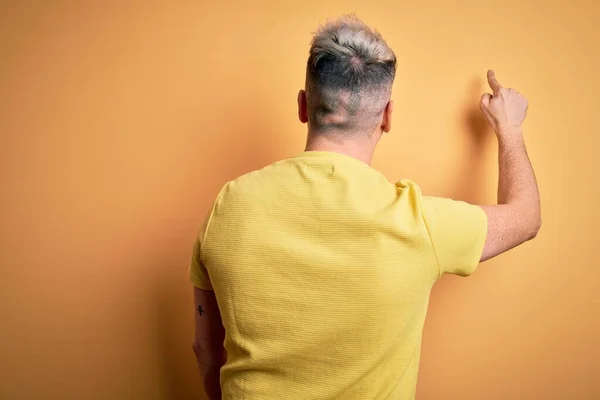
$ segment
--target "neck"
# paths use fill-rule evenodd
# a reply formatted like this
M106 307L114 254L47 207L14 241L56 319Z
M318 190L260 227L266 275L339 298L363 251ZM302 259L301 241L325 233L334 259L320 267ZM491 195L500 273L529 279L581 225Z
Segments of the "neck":
M354 140L350 139L344 140L335 137L333 138L323 134L312 134L309 132L305 151L325 151L343 154L357 159L369 165L370 165L378 139L373 135L361 140Z

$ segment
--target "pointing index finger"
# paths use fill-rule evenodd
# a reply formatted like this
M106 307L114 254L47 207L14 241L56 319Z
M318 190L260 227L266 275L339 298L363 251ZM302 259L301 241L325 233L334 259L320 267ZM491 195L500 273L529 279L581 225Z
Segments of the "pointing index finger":
M496 95L502 87L496 78L495 74L493 70L488 70L487 75L488 82L490 87L492 90L494 95Z

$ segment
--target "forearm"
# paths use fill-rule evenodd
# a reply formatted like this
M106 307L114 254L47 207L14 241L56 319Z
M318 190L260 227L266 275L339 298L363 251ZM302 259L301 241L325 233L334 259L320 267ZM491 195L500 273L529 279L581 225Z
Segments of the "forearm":
M208 400L221 400L220 373L220 368L224 365L226 358L224 349L221 351L209 351L203 350L201 346L194 346L194 350L202 379L203 384Z
M519 218L525 234L535 235L541 223L541 212L539 191L533 168L528 156L521 129L499 135L499 170L498 193L498 204L512 207Z
M220 370L221 366L213 366L201 372L203 377L203 384L206 395L208 400L220 400L222 397L220 383Z

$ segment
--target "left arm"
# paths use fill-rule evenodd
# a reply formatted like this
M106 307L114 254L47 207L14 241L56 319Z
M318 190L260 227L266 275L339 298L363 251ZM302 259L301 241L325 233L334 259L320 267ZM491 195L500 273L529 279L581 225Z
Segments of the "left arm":
M225 332L223 326L215 295L213 291L200 289L194 286L195 331L195 337L193 348L203 379L205 391L209 400L221 400L220 373L220 369L224 365L226 358L226 353L223 345Z

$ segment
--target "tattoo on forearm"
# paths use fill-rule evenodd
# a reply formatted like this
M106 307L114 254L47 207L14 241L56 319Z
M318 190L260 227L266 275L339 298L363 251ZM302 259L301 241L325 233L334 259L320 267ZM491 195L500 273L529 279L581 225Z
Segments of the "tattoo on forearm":
M197 310L200 316L202 316L205 311L203 309L201 305L198 305L198 306Z

